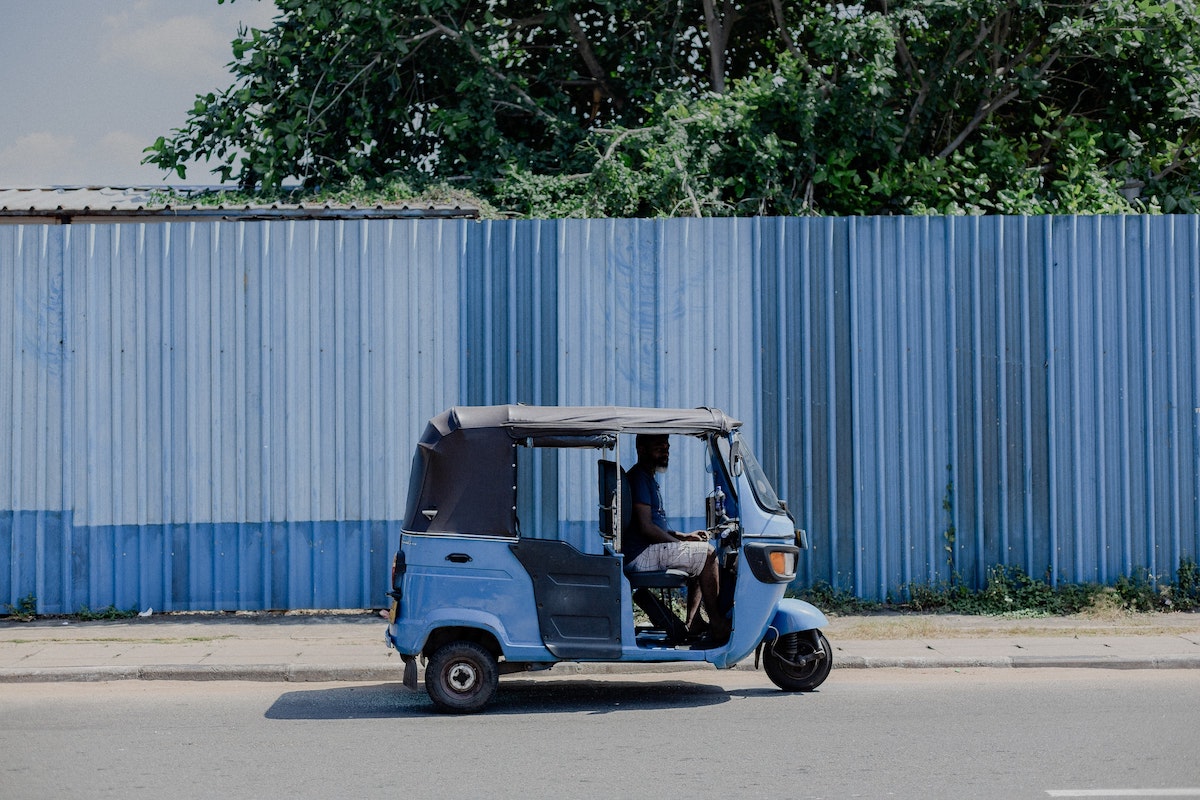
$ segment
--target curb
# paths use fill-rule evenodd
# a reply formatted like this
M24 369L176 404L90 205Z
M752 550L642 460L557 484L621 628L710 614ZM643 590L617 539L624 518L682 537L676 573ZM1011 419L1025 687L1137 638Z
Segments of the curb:
M834 669L854 669L889 668L924 669L998 668L1012 668L1014 658L1005 656L969 658L957 657L898 657L876 656L843 656L834 662ZM1058 666L1054 663L1047 663L1047 667ZM1049 658L1049 662L1056 661Z
M403 674L398 668L377 666L359 667L336 665L259 664L255 665L155 665L120 667L70 667L27 669L0 669L0 683L100 682L126 680L281 682L290 683L319 682L401 682ZM834 662L834 669L859 669L890 668L894 669L1039 668L1071 669L1090 668L1131 670L1162 669L1200 669L1200 656L1179 656L1136 657L1096 656L1091 657L1015 656L968 658L886 657L845 656ZM554 665L554 675L601 675L664 674L693 671L711 666L704 661L662 664L565 662ZM754 671L753 662L742 662L731 669Z
M1090 668L1135 670L1154 669L1200 669L1200 655L1135 657L1127 656L1005 656L970 658L954 657L879 657L845 656L834 662L834 668L859 669L876 668L950 669L973 668L1039 668L1072 669Z
M0 670L0 683L77 682L99 682L123 680L285 682L345 682L400 681L403 673L394 668L374 667L350 667L339 665L301 665L270 664L266 665L153 665L130 667L72 667Z
M98 682L124 680L284 682L401 682L404 668L388 666L362 667L310 664L297 665L279 664L259 664L255 665L161 665L106 667L53 667L30 669L0 669L0 683ZM641 674L663 674L692 671L711 667L707 662L640 663L599 663L559 662L553 666L553 674L561 676ZM513 674L519 675L550 674L548 669ZM740 664L732 668L754 670L752 665Z
M1114 657L1108 656L1076 657L1072 658L1025 656L1013 657L1013 666L1020 668L1035 668L1047 666L1070 668L1148 669L1200 669L1200 656L1191 655L1139 656ZM1056 662L1050 664L1044 663L1048 661Z

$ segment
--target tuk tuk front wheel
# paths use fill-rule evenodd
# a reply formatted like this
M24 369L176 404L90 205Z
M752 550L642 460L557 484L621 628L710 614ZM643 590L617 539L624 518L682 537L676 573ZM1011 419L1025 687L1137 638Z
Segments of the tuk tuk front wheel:
M825 636L818 629L783 635L764 648L764 668L769 678L782 690L791 692L810 691L818 687L828 676L832 667L832 658L829 644Z
M472 713L480 710L490 701L498 686L498 666L496 657L481 645L467 641L453 641L437 649L430 658L425 671L425 681L427 692L438 710L454 713Z

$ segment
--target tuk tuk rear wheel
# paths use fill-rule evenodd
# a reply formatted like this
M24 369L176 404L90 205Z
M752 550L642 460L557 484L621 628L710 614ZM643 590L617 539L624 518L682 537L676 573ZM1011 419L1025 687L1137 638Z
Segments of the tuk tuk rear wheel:
M828 676L832 667L832 657L828 641L820 631L812 630L783 635L764 648L764 668L769 678L782 690L792 692L815 690ZM811 658L820 653L820 658Z
M426 690L438 710L454 713L472 713L480 710L490 701L498 686L498 666L496 657L481 645L468 641L452 641L437 649L430 658L425 671Z

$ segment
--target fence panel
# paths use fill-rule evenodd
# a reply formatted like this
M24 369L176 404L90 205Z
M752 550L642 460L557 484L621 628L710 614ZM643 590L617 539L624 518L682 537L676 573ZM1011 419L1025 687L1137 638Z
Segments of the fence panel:
M458 403L714 405L744 419L760 458L816 545L802 558L800 582L824 580L874 599L956 575L978 586L992 564L1012 564L1055 580L1110 582L1142 568L1165 577L1200 548L1200 217L917 218L495 221L425 220L226 222L0 227L0 554L0 603L35 595L43 614L91 608L244 609L379 606L403 514L412 446L429 416ZM521 500L538 532L558 520L580 548L595 549L594 476L574 476L577 467L542 458ZM679 470L668 474L669 511L695 520L702 504Z

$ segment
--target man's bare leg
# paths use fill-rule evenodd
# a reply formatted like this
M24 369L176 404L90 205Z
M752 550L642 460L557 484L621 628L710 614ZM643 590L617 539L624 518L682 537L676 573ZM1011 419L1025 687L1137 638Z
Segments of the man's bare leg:
M699 582L697 578L690 578L687 584L687 596L685 625L689 632L694 632L698 614L701 604L701 594L698 584Z
M718 637L727 637L731 629L730 623L720 611L718 599L719 593L719 575L715 553L710 554L699 577L699 587L705 611L708 617L711 631Z

